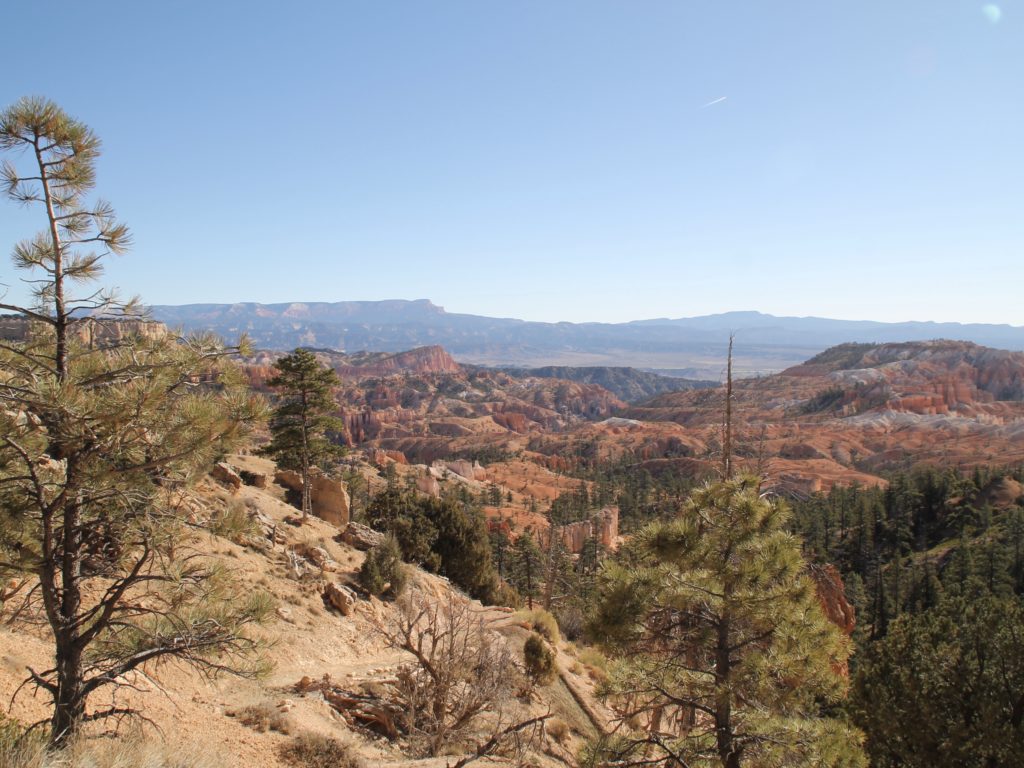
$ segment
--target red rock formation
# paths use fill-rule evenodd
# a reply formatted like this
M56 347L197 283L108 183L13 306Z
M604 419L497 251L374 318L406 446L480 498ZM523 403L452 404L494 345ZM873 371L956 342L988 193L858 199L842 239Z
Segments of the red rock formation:
M827 619L834 623L848 636L852 634L856 624L855 610L845 598L845 586L837 569L830 564L822 565L809 565L810 576L815 585L819 602ZM844 678L849 676L848 661L834 661L833 669Z
M530 422L524 414L516 412L492 413L492 418L495 423L504 428L514 432L523 433L527 432L529 427Z
M462 372L461 366L440 346L435 345L415 349L395 354L368 356L364 363L358 355L344 358L351 362L335 363L334 368L339 377L346 379L361 379L387 376L399 373L429 374Z
M574 554L579 554L583 549L587 541L595 538L607 549L617 548L619 535L618 529L619 517L618 507L610 506L601 510L588 519L564 525L558 529L563 543L568 551ZM549 533L545 532L541 537L544 542L549 541Z
M815 585L820 604L827 618L835 624L847 635L851 635L856 625L856 617L855 610L846 599L845 592L845 586L838 570L831 564L819 565L815 564L809 567L810 574Z

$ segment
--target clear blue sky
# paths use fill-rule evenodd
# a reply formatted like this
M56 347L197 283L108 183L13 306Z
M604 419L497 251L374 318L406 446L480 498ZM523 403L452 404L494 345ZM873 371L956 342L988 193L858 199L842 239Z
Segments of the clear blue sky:
M429 298L453 311L543 320L610 321L752 309L779 314L891 320L921 319L1024 323L1024 1L1008 0L996 6L961 0L673 1L528 0L275 2L274 1L16 2L5 8L0 106L28 93L48 96L94 128L104 141L98 188L135 232L135 250L110 264L107 281L152 303ZM35 230L40 220L4 201L0 206L0 249ZM0 283L16 281L8 261L1 262Z

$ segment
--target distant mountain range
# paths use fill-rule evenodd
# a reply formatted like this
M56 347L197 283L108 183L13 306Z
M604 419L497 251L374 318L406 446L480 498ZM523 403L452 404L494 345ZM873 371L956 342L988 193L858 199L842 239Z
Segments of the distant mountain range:
M834 345L849 342L901 342L941 338L969 341L1001 349L1024 350L1024 326L922 322L885 323L870 321L850 321L810 317L778 317L757 312L734 312L689 318L640 320L626 323L546 323L447 312L427 299L323 303L166 305L150 307L153 318L186 330L210 330L231 341L246 332L258 348L281 350L307 346L354 352L361 350L395 352L426 345L441 345L462 363L528 367L557 366L629 366L687 378L718 379L722 376L729 333L735 333L735 368L738 375L756 375L778 371L797 364Z

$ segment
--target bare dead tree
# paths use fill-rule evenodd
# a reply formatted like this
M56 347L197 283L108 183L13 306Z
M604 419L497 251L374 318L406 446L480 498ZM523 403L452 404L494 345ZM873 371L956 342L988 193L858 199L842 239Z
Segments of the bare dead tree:
M410 590L397 604L398 609L391 623L382 630L389 644L413 654L414 662L400 668L394 694L403 711L399 727L413 738L425 755L436 756L448 745L463 739L480 726L479 718L489 712L500 725L488 740L477 747L478 757L493 752L515 734L520 734L529 726L517 721L507 725L521 676L511 651L501 637L486 628L483 619L472 611L467 601L452 593L440 599L433 599L416 590Z
M733 440L732 417L733 385L732 369L734 334L730 333L728 345L725 410L724 415L722 472L725 479L732 478L732 444Z

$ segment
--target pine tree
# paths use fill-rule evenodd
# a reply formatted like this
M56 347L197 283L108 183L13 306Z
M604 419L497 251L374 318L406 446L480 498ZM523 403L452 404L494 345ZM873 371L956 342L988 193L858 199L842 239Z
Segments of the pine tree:
M1024 742L1024 609L1018 597L954 597L919 615L905 615L894 621L885 639L871 645L860 662L850 701L855 721L868 732L868 746L873 765L918 768L985 768L989 766L1023 766L1024 760L1020 745Z
M397 539L392 535L388 535L382 542L368 551L358 575L359 584L368 592L376 596L394 600L402 594L408 579L406 568L402 560L401 551Z
M302 516L304 521L311 511L310 469L315 465L325 463L341 454L343 449L328 438L329 431L340 431L343 427L341 421L332 415L338 408L331 391L339 382L333 370L321 364L310 350L300 348L273 363L279 373L266 384L278 391L279 398L270 421L272 440L261 452L274 458L280 467L297 471L302 475Z
M533 601L539 594L539 590L542 567L542 554L530 531L526 531L516 538L512 550L512 560L510 567L509 581L519 594L527 599L529 608L533 610Z
M137 713L117 704L89 711L90 698L98 691L132 683L132 677L159 660L178 659L209 672L251 670L241 658L256 649L243 627L264 615L268 602L256 593L239 600L212 567L183 549L182 490L243 435L261 412L224 356L227 352L212 338L177 339L168 334L102 334L110 314L131 309L108 294L93 292L77 298L73 287L99 277L104 256L126 250L129 234L106 202L88 205L100 143L90 129L47 100L30 97L0 113L0 150L20 150L28 171L6 162L2 169L7 195L19 203L39 206L45 212L46 230L14 247L15 267L28 271L37 290L33 307L2 303L0 308L16 311L31 324L26 341L0 344L0 581L13 577L32 579L54 650L54 667L30 673L28 682L51 697L50 742L62 746L88 721Z
M485 518L480 510L453 498L438 500L431 499L428 508L438 533L434 549L440 559L440 572L472 597L486 603L493 602L497 595L498 579L492 560L490 543Z
M506 559L510 550L511 542L508 536L502 528L498 527L489 532L489 537L492 559L497 570L498 577L505 580L506 574Z
M820 713L821 702L837 702L844 694L844 680L839 671L850 652L849 640L823 615L795 538L786 532L788 513L784 505L760 497L755 478L735 478L711 484L694 493L678 520L644 527L617 560L603 569L598 607L590 630L620 657L607 684L611 702L625 722L638 727L627 737L598 747L590 754L594 764L722 766L783 765L860 766L865 763L854 731Z

